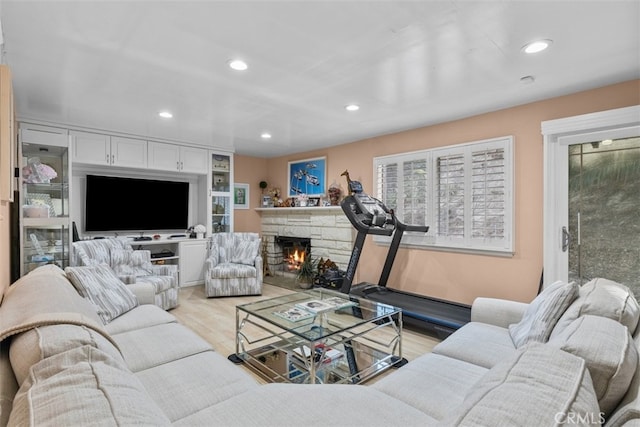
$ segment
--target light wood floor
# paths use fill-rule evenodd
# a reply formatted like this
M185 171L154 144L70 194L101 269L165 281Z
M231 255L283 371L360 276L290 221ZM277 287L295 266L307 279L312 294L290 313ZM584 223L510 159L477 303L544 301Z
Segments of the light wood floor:
M253 301L285 295L293 291L271 285L265 284L263 288L263 294L259 296L226 297L222 298L206 298L203 285L184 288L180 290L180 302L179 306L170 311L181 323L188 327L211 344L214 349L225 357L235 352L235 309L236 305L248 303ZM439 342L437 338L404 328L403 333L402 348L404 357L410 361L423 354L429 352ZM367 383L371 384L382 376L378 376ZM260 378L254 375L259 380L263 382Z

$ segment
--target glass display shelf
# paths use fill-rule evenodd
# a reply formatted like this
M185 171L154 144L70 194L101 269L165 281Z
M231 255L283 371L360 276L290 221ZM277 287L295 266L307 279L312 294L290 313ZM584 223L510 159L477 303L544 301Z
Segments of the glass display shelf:
M21 160L20 177L20 238L21 252L20 256L21 276L44 264L55 264L64 269L70 264L71 216L70 201L71 187L68 137L64 135L21 129L20 136L20 156Z
M38 224L32 226L28 222L36 222L36 219L25 219L23 226L23 272L27 273L42 265L49 264L57 264L61 269L69 265L69 244L68 240L69 232L66 221L62 224L60 219L52 218L47 219L38 219Z
M213 233L220 232L230 232L231 200L231 196L224 194L226 195L214 195L212 198L212 212L211 216L212 226Z

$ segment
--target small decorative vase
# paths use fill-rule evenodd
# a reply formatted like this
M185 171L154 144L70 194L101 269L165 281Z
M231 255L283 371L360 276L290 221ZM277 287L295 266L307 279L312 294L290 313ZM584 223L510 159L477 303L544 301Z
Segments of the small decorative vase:
M198 239L203 239L204 237L204 233L196 233L197 240Z

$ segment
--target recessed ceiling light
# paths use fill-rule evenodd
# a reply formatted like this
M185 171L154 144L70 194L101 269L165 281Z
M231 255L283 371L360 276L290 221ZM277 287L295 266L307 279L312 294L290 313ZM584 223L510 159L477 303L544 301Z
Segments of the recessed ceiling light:
M609 139L608 139L601 141L601 144L604 146L612 145L613 144L613 140Z
M538 53L548 48L554 41L547 39L543 40L537 40L529 43L522 47L522 51L528 54Z
M358 111L360 109L359 105L355 104L348 104L350 105L346 105L345 108L348 111L354 112L352 111Z
M241 60L237 59L228 62L229 67L237 71L243 71L248 69L248 67L247 63Z
M531 84L535 82L535 78L533 76L529 75L520 78L520 82L524 84Z
M172 118L173 116L173 114L171 112L167 111L162 111L158 113L159 116L163 118Z
M260 135L262 139L271 139L272 135L270 133L266 132L265 132Z

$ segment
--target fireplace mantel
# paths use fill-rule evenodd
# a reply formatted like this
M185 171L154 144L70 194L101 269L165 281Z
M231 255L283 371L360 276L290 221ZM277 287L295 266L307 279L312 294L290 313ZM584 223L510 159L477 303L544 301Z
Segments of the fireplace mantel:
M328 213L338 212L342 212L341 206L323 206L321 207L284 207L262 208L255 208L255 210L261 213L279 213L295 211L310 211Z
M341 269L345 269L349 260L354 240L354 229L340 206L323 206L321 207L291 207L255 208L261 217L262 238L271 252L277 253L275 246L275 238L279 236L298 237L311 239L312 257L330 259L338 265ZM269 268L276 268L275 264Z

